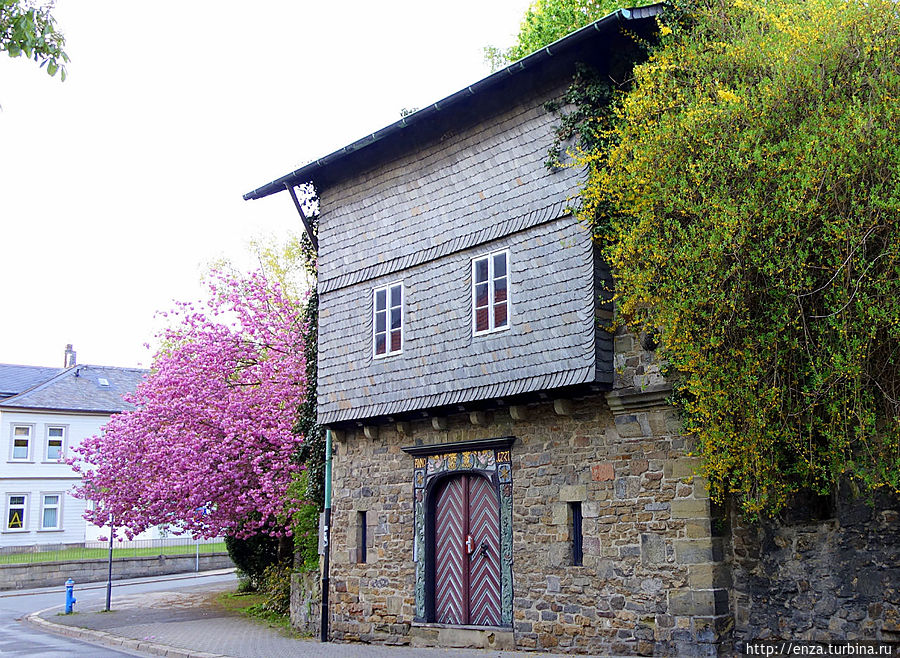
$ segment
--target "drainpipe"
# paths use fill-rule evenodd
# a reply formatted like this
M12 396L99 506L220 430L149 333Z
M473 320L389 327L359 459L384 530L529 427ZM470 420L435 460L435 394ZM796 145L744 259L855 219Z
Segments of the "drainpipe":
M320 638L321 642L329 642L329 565L330 543L331 515L332 467L332 432L329 428L326 432L325 477L324 504L323 545L323 562L321 586L321 631Z

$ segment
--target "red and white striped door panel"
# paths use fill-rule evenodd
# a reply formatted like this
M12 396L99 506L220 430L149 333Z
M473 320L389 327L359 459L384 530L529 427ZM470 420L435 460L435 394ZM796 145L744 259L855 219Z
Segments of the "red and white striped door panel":
M466 496L467 492L464 479L460 477L446 479L437 493L435 523L435 614L437 622L453 624L467 624L467 578L466 567L467 557L465 548L466 530Z
M442 623L495 626L500 624L499 502L493 484L486 478L475 475L459 475L446 480L437 492L435 526L435 621Z
M469 610L470 624L492 626L500 625L500 579L499 508L497 496L491 483L485 477L469 476L469 533L473 538L474 550L469 557L469 593L470 603Z

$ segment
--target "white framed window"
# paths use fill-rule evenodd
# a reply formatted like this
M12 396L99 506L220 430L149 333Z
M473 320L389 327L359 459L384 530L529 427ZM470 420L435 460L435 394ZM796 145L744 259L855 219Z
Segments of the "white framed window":
M44 460L50 462L57 462L62 460L65 454L66 426L56 426L52 425L46 427L46 439Z
M403 340L403 286L401 282L396 282L373 290L373 357L380 358L402 352Z
M510 317L509 286L509 250L501 250L472 260L472 302L473 334L478 335L508 329Z
M29 461L31 458L31 454L33 431L33 425L14 425L12 427L10 461Z
M4 528L5 531L23 531L27 530L27 517L26 517L28 498L28 494L18 493L7 494L6 517Z
M57 530L61 529L62 519L62 502L63 494L60 492L41 493L41 513L40 530Z

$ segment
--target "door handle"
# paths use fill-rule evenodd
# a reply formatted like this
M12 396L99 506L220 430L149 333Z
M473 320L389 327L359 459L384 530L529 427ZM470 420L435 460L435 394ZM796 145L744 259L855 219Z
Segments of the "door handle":
M480 549L480 555L483 557L487 557L488 553L489 547L485 539L481 544Z
M466 550L467 554L470 555L474 552L475 548L475 543L473 537L469 534L466 538L465 542Z

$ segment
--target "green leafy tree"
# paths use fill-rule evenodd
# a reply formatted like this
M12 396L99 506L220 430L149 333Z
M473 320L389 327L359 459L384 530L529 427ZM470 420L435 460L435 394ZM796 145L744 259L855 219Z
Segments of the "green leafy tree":
M526 12L521 23L519 32L513 45L505 50L492 46L484 47L485 58L493 72L515 61L612 12L621 7L644 4L640 2L628 3L621 0L535 0Z
M4 51L11 57L15 58L23 55L45 67L49 75L54 76L58 70L63 81L66 77L65 63L70 60L64 50L65 40L61 32L57 29L55 20L51 13L53 6L53 2L41 3L30 0L0 0L0 51Z
M681 0L661 23L661 43L646 63L635 67L632 91L619 98L609 121L610 139L580 159L590 172L582 196L581 216L591 224L615 270L619 316L634 325L656 328L677 385L677 399L686 431L695 437L714 496L734 495L751 516L776 512L801 488L827 493L843 477L866 490L900 490L900 135L900 16L891 0Z

